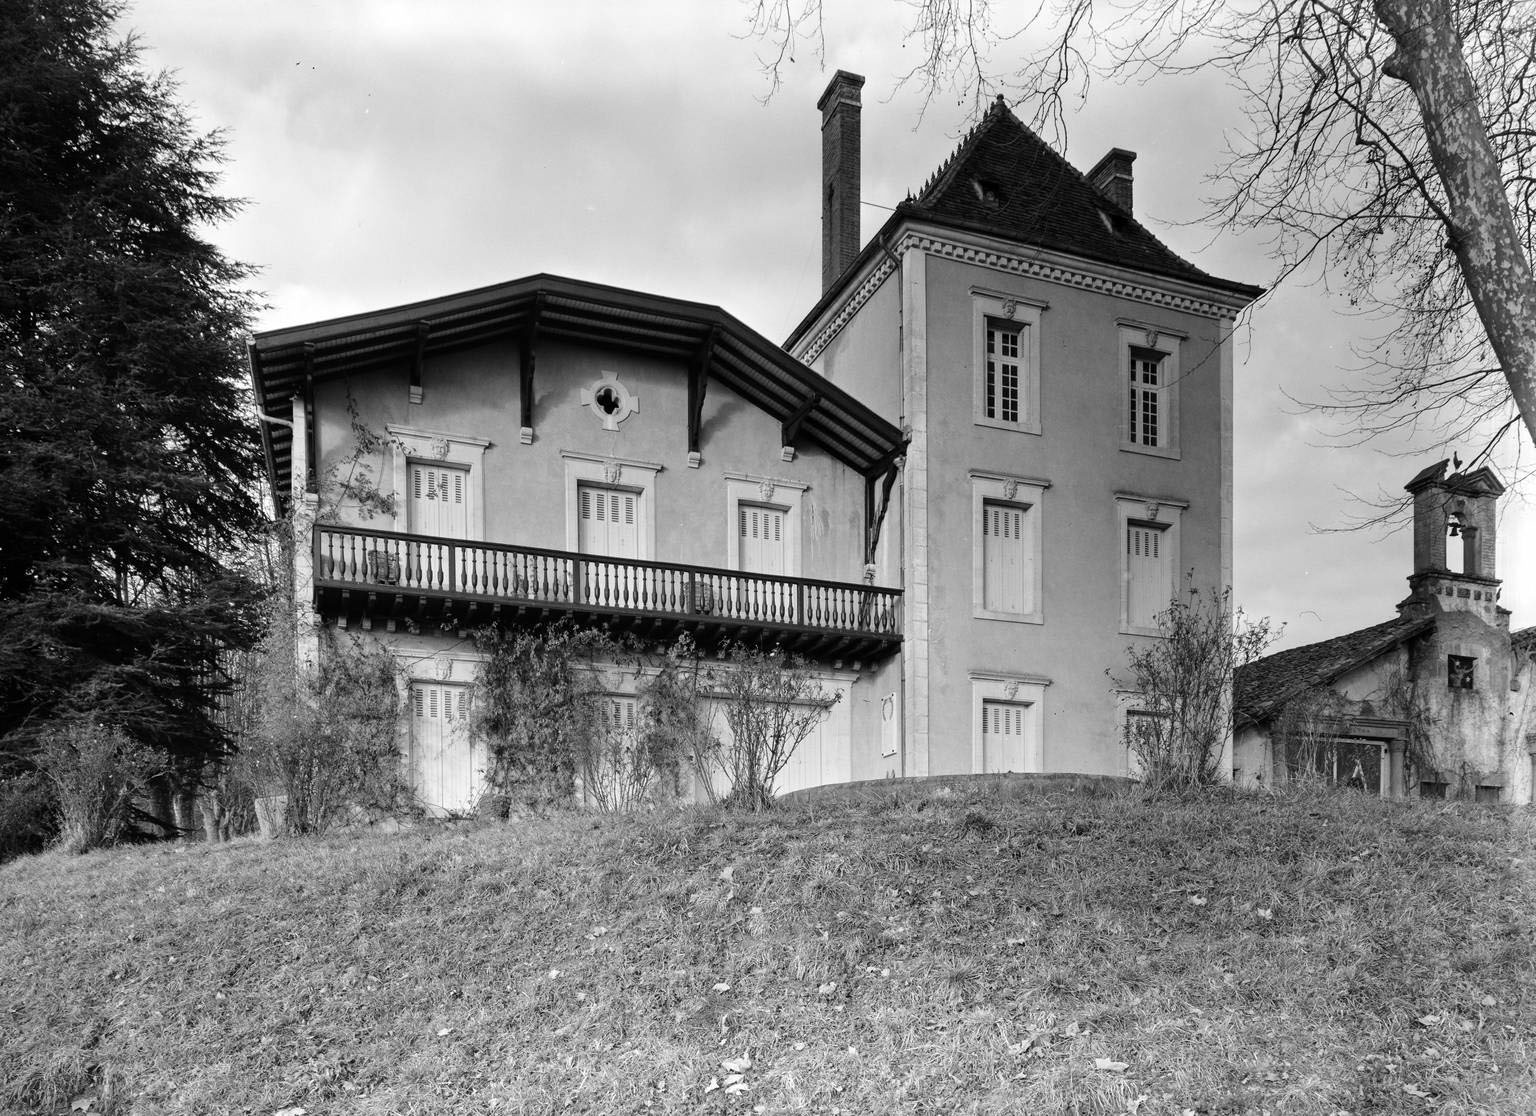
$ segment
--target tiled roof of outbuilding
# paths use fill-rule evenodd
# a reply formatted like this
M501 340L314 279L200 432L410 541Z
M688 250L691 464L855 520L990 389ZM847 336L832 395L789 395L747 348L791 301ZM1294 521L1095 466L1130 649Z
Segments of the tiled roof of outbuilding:
M1511 645L1516 654L1536 652L1536 626L1530 626L1511 633Z
M1234 720L1238 725L1263 722L1288 701L1310 688L1328 684L1350 670L1375 658L1432 626L1434 621L1432 617L1400 618L1327 640L1267 656L1237 670L1234 688Z
M1257 297L1263 289L1214 277L1179 257L1089 182L1086 177L1021 122L1000 97L916 197L899 206L896 213L1040 246L1141 271L1173 277Z

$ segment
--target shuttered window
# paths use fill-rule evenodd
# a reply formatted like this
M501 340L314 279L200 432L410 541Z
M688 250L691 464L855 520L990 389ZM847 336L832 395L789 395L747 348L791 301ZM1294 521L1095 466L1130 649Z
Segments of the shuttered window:
M983 772L1022 772L1026 770L1026 731L1028 702L985 700L981 702Z
M417 682L410 688L413 791L423 806L433 813L455 813L472 810L478 798L480 776L472 743L467 732L468 690L465 686Z
M783 509L742 502L737 505L737 518L738 548L740 567L743 572L781 575L787 572L785 540L785 513Z
M982 505L982 544L983 608L992 611L1023 614L1031 611L1033 603L1030 599L1034 580L1031 565L1033 550L1028 508L989 500Z
M581 553L620 558L639 557L637 509L638 494L632 491L582 483L578 488L578 545Z
M602 698L601 711L602 726L612 742L632 745L635 737L637 706L636 698L622 695L607 695Z
M1128 625L1138 628L1155 628L1157 615L1168 608L1173 596L1170 557L1163 527L1131 521L1126 524L1125 548L1126 617Z
M408 530L417 534L459 539L467 538L468 516L468 470L460 467L435 465L412 462L409 466Z

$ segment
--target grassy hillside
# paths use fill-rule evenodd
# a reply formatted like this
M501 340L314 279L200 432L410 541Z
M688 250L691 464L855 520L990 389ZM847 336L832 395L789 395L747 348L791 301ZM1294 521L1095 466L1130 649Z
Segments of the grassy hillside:
M753 818L699 812L633 819L578 817L272 844L138 848L74 858L51 855L0 867L0 1111L180 1113L787 1112L858 1113L1507 1113L1536 1111L1536 899L1530 814L1326 796L1149 801L1132 794L1007 799L979 791L861 806L807 805Z

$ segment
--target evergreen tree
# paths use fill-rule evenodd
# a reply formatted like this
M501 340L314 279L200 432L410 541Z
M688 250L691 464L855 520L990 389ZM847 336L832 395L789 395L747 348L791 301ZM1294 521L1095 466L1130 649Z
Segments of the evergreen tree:
M263 519L256 488L259 450L247 418L241 342L254 305L243 285L250 270L225 258L202 234L239 204L216 193L221 137L196 131L169 75L144 71L136 42L115 30L123 8L113 0L7 0L0 4L0 493L0 775L18 769L47 724L74 717L114 725L194 771L225 742L215 719L221 648L249 645L254 588L231 561Z

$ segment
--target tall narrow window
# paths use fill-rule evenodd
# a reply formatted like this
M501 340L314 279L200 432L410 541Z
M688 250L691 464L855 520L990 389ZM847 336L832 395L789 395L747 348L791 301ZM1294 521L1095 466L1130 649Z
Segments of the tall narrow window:
M984 399L984 414L987 419L1012 424L1020 422L1021 376L1021 340L1022 328L1019 324L988 317L985 326L986 355Z
M472 742L464 730L467 718L468 690L463 686L415 682L410 688L413 789L421 802L434 813L454 813L472 809L478 796L480 775Z
M1015 432L1040 434L1040 333L1044 303L1019 297L973 291L973 421L977 425Z
M1030 550L1028 529L1026 525L1027 508L988 500L983 502L982 518L983 578L983 607L988 610L1007 613L1025 613L1030 611L1029 591L1033 580L1029 566Z
M1155 629L1157 615L1168 608L1173 595L1169 549L1165 541L1166 526L1131 521L1126 524L1124 561L1127 625L1133 629Z
M1163 445L1162 426L1163 421L1162 390L1165 385L1163 373L1163 354L1154 350L1133 346L1129 349L1129 396L1128 439L1131 444L1154 449Z
M973 520L973 615L979 618L1026 623L1043 623L1043 598L1042 523L1044 494L1049 482L975 470L971 472Z
M1122 322L1120 326L1116 381L1120 411L1120 446L1125 450L1173 459L1180 457L1179 434L1180 361L1184 335L1144 325Z

